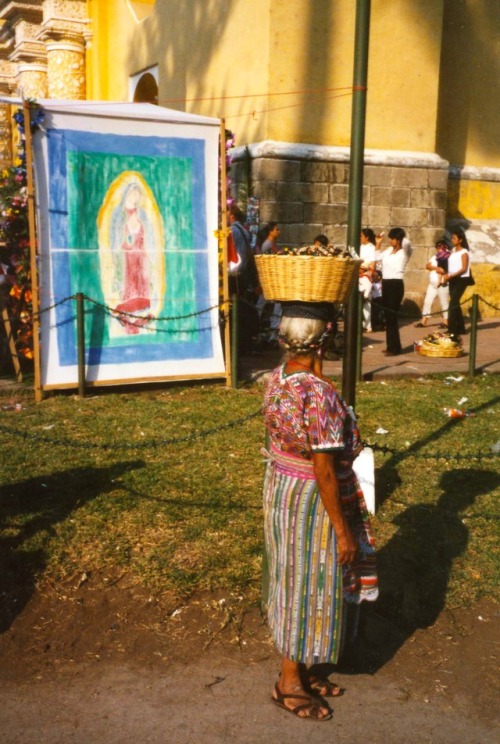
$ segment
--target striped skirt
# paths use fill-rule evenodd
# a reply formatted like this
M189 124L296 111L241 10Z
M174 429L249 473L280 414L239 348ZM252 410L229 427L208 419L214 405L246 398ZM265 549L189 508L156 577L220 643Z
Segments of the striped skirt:
M271 448L264 483L264 526L269 576L267 607L268 624L274 641L280 654L290 660L307 664L324 663L336 663L342 645L344 625L343 618L344 600L358 603L364 599L375 600L378 594L373 541L369 530L368 515L362 494L351 468L337 474L343 511L359 547L356 562L342 568L337 562L335 533L322 503L314 476L312 462Z

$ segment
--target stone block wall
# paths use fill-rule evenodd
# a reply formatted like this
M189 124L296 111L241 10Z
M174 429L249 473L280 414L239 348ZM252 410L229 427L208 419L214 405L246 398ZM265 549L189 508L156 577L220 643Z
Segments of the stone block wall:
M247 174L250 170L253 195L260 198L260 223L272 220L278 221L281 230L280 245L298 245L312 241L316 234L325 233L334 245L346 244L349 185L349 152L343 148L331 148L268 142L234 150L232 172L236 199L241 186L241 193L248 193ZM434 251L434 243L445 232L448 174L448 163L433 155L413 153L380 153L367 150L365 160L362 215L362 226L371 227L375 232L386 231L398 226L405 230L414 248L405 276L406 297L421 305L428 281L425 264ZM389 246L387 238L383 246ZM250 158L250 169L246 161Z

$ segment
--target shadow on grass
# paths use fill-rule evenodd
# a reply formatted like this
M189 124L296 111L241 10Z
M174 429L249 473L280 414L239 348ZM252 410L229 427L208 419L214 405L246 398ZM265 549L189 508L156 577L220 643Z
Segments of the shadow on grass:
M46 547L54 533L54 526L66 519L76 508L116 487L113 481L127 471L144 466L143 461L129 461L102 468L90 467L75 468L2 486L0 490L0 584L0 632L5 632L25 606L33 594L37 579L46 565Z
M352 673L374 673L392 658L397 651L417 629L431 626L444 608L450 573L455 560L467 550L468 530L462 521L461 512L473 504L477 497L491 492L500 486L500 474L478 469L457 469L442 474L439 484L442 491L436 504L420 504L409 507L393 521L398 528L392 539L376 553L380 588L380 599L373 605L366 604L362 609L362 626L359 638L346 652L341 668Z
M436 443L446 431L454 427L463 425L463 419L445 419L445 423L433 431L425 437L417 441L406 449L392 455L384 464L381 468L377 468L375 476L376 488L376 500L377 510L390 497L396 488L400 485L401 481L398 470L399 463L408 458L414 456L418 456L418 452L429 445ZM500 402L500 396L496 396L473 409L475 414L487 409L492 408ZM450 453L450 458L455 454L458 460L461 453Z

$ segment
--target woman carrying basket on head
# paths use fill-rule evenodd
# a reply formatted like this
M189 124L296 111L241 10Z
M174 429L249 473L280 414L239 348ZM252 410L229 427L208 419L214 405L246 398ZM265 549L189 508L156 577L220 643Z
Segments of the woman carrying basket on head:
M273 638L282 657L280 675L272 694L272 702L298 717L324 721L332 715L323 698L343 694L338 686L312 673L310 665L337 662L345 635L346 609L349 602L358 605L363 600L374 600L378 595L374 548L365 501L352 467L353 461L362 446L354 417L333 386L322 374L322 352L329 328L326 319L330 311L329 303L284 303L284 315L280 329L280 341L289 353L287 361L272 372L265 393L264 413L270 444L263 494L265 534L269 571L269 589L267 601L268 622Z

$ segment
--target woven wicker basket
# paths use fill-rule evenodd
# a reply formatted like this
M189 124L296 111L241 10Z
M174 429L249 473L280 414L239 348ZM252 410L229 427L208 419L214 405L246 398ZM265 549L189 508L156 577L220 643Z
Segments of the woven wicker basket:
M438 358L451 358L463 356L463 349L460 347L452 347L448 348L433 344L429 344L424 341L418 349L418 351L421 355Z
M328 256L267 255L255 255L255 261L265 300L287 301L336 302L342 303L346 301L358 277L361 260Z

